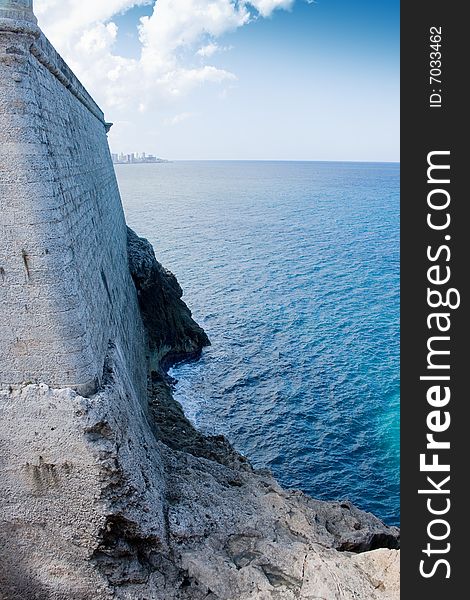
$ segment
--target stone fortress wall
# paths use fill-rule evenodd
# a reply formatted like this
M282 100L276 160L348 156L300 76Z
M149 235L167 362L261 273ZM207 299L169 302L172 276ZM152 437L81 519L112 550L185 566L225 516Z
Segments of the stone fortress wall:
M100 382L109 342L113 342L125 355L135 381L145 382L142 372L145 367L143 332L134 285L127 269L123 268L127 261L125 221L106 136L108 126L100 109L38 28L32 10L32 0L0 0L0 387L15 386L25 382L39 382L58 387L72 387L84 394L94 393Z

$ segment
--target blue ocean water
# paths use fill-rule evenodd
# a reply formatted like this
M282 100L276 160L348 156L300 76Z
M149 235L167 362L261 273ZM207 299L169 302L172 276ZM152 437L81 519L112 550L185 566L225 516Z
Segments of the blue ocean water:
M196 320L205 328L212 342L199 362L178 366L172 373L179 381L175 395L196 425L205 431L222 433L258 467L269 467L284 486L301 489L321 499L348 499L392 524L399 523L399 164L294 162L177 162L153 165L118 165L117 173L129 225L153 243L159 260L177 275Z

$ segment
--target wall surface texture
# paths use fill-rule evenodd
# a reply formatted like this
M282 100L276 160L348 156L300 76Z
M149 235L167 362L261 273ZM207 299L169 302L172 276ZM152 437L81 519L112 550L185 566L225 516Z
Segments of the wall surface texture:
M109 342L116 344L127 357L130 372L135 374L135 381L146 381L142 374L145 367L143 333L134 286L127 268L126 231L124 216L106 137L107 127L102 112L37 27L31 11L30 19L1 18L12 16L11 7L16 3L1 1L0 8L0 387L15 386L25 382L37 382L59 387L72 387L87 395L95 391L100 383ZM18 2L18 10L28 10L29 2Z

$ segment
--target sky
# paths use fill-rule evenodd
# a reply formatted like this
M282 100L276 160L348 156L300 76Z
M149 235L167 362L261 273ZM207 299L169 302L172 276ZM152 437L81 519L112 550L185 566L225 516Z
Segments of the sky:
M172 160L185 159L399 161L399 0L157 0L34 0L35 12L42 29L104 111L107 120L114 123L109 136L111 150L116 153L145 152Z

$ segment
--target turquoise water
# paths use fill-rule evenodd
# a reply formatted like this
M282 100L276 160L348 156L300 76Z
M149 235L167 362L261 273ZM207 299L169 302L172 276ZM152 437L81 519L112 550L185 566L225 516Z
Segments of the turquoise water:
M166 164L118 166L117 173L129 224L153 243L159 260L177 275L196 320L205 328L212 342L200 362L178 366L172 373L179 381L175 394L192 420L205 431L222 433L258 467L267 466L285 486L299 488L322 499L348 499L392 524L399 523L399 168L398 164L270 162L179 162Z

